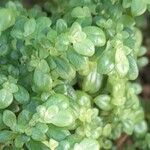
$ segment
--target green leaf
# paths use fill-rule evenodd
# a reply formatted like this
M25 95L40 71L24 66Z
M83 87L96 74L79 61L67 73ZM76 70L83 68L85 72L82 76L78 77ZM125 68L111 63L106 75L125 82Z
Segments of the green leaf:
M42 121L42 122L47 123L51 123L51 119L58 113L59 109L58 107L54 105L50 106L47 108L41 105L42 106L38 106L37 108L37 112Z
M135 25L135 21L133 17L128 15L123 15L120 19L120 20L123 24L125 26L131 26Z
M86 40L86 35L83 31L82 33L82 28L80 24L76 22L74 23L73 23L70 29L69 34L69 38L71 43L77 43L83 41L85 38Z
M47 34L47 36L48 40L49 40L53 43L54 43L57 37L57 32L55 30L51 29L50 29Z
M104 74L108 74L109 73L113 70L115 66L114 61L114 51L112 50L105 50L99 57L97 64L98 73Z
M150 4L150 0L145 0L146 4Z
M2 84L7 81L7 77L5 75L0 73L0 84Z
M22 148L24 144L28 142L30 139L29 137L23 134L19 135L15 138L15 146L18 148Z
M0 131L0 143L4 143L5 145L5 143L10 141L14 139L16 136L16 134L15 133L11 131L3 130L4 131Z
M46 140L46 136L45 133L44 133L37 128L35 127L36 128L32 128L32 134L31 132L32 135L31 136L33 140L38 141L42 141Z
M0 115L0 130L4 129L6 126L3 121L3 116L1 112Z
M63 127L71 125L74 123L74 118L72 112L69 110L61 110L63 111L59 111L51 120L51 123L59 127Z
M50 69L48 64L46 60L42 59L42 61L41 59L36 67L38 69L42 72L45 73L49 73Z
M146 136L146 141L148 145L148 148L150 148L150 133L147 133Z
M47 108L53 105L55 105L59 107L59 109L65 109L69 107L69 98L66 96L62 94L57 94L59 93L51 95L48 99L43 105L44 106L48 107Z
M61 34L56 38L56 43L55 44L56 50L62 52L67 50L69 45L69 39L67 34L65 33Z
M39 17L36 21L36 32L39 33L43 31L45 29L50 27L52 23L52 21L47 17L41 16L43 17Z
M107 137L110 136L112 128L111 124L106 124L103 129L103 134L102 132L103 136Z
M133 132L134 126L133 121L129 120L124 120L123 123L123 131L129 135L131 135Z
M95 52L95 48L93 43L88 39L84 39L83 41L76 43L73 44L74 50L78 53L85 56L89 56L89 57L93 55Z
M25 24L24 27L24 36L26 37L34 33L36 26L36 22L34 18L29 19Z
M96 140L88 138L84 138L79 144L75 144L74 149L72 150L80 150L78 149L87 150L99 150L100 146L98 142Z
M94 70L92 71L85 77L84 77L82 85L82 89L86 92L90 93L94 93L98 92L102 85L103 78L104 77L100 74L96 72L98 71Z
M138 74L138 67L134 57L130 55L128 55L129 66L128 77L130 80L135 80L138 76L139 72Z
M41 70L37 69L36 69L34 73L34 77L33 80L34 78L34 83L37 88L37 90L42 91L49 91L52 87L52 80L50 75L48 74L42 73Z
M112 98L112 104L116 106L123 106L125 104L126 98L125 97L122 97L122 95L121 95L122 93L121 94L120 93L118 93L119 94L119 96L116 96L114 98ZM120 92L121 92L121 89ZM117 95L117 93L116 94ZM119 91L119 90L118 90Z
M4 124L11 128L13 128L16 124L16 116L15 115L12 111L6 110L3 112L3 120Z
M118 73L121 77L122 77L126 76L129 70L129 63L124 51L123 50L122 48L117 48L115 56L115 66Z
M105 45L106 41L106 38L104 32L99 28L95 26L90 26L83 28L83 31L86 33L87 37L87 38L91 40L95 46L100 46L100 47Z
M57 69L55 69L58 74L62 79L66 79L70 80L74 78L75 76L75 72L71 66L67 61L67 60L64 59L60 57L54 57L54 61L55 61L57 67L55 68Z
M18 91L18 86L16 84L8 82L7 82L3 84L3 88L10 92L10 93L14 93Z
M89 8L86 6L85 7L81 8L83 7L76 7L72 10L71 15L71 16L75 18L79 18L90 17L91 15Z
M145 0L132 0L131 7L131 11L134 16L138 16L142 14L146 11L147 6Z
M24 125L24 126L28 125L30 120L31 120L31 114L27 109L26 111L25 109L21 111L18 116L18 124L20 125Z
M27 143L26 144L26 145L29 150L49 150L49 149L46 145L39 141L40 142L37 141L31 140Z
M16 17L14 12L12 10L4 8L1 8L0 11L0 33L10 27L15 23L15 17Z
M103 148L106 149L110 149L114 146L112 146L112 141L110 140L106 140L108 139L104 140L104 142L102 144Z
M20 104L24 104L28 102L29 102L30 97L28 91L22 86L18 86L18 90L14 95L15 100L19 102Z
M90 95L89 95L83 91L76 91L77 99L79 101L77 101L80 106L89 107L91 107L91 99Z
M60 110L60 112L57 106L51 106L47 109L41 106L39 108L38 106L37 112L39 113L40 117L44 123L51 123L59 127L63 127L71 125L74 121L74 119L73 115L71 111L67 109L65 110Z
M104 95L100 95L95 98L94 99L95 104L101 109L107 111L111 109L112 107L110 102L111 100L110 96L106 95L102 94Z
M134 127L134 131L136 135L141 135L139 136L144 135L147 133L148 129L147 123L145 121L141 121L141 122L135 125Z
M0 92L0 109L3 109L7 107L11 104L13 100L13 96L12 93L11 93L5 89L1 89Z
M67 29L67 25L66 21L62 19L58 19L56 23L56 31L59 33L65 32Z
M49 129L47 133L48 137L51 138L55 139L57 141L61 141L65 139L66 137L70 135L70 132L66 129L62 129L64 128L57 127L53 125L51 125L50 124Z
M88 58L81 55L74 51L74 50L71 49L67 51L67 57L70 62L75 68L77 70L81 70L85 69L88 65Z
M129 8L131 5L132 0L123 0L123 4L122 2L123 8Z

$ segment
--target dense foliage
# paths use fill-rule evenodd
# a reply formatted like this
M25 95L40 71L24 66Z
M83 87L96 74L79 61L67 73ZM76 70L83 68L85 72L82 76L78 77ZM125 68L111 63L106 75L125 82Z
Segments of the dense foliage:
M116 149L116 145L114 141L120 137L123 132L133 136L136 143L131 147L124 149L134 149L137 147L146 150L150 149L150 135L146 121L144 119L144 112L137 95L141 92L141 86L133 81L138 77L138 67L142 67L147 63L147 59L143 56L147 50L141 46L142 38L141 33L136 26L135 18L145 12L150 6L150 0L58 0L56 1L48 1L42 7L36 6L30 9L25 9L20 2L14 2L10 1L0 8L0 137L1 149L8 150L50 150L83 150Z

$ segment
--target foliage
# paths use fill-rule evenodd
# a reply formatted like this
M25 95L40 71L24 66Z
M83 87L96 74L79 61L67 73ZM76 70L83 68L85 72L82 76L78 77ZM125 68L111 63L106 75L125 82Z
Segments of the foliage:
M150 149L150 134L146 123L144 120L144 114L143 109L138 99L138 95L141 91L141 86L133 82L138 77L138 67L144 66L147 62L146 58L142 56L146 53L141 46L142 38L141 33L136 26L135 18L145 12L150 5L150 0L58 0L56 1L49 1L44 4L43 9L37 5L30 9L24 8L20 2L14 2L10 1L0 8L0 141L2 149L7 150L27 149L30 150L91 150L108 149L116 149L116 145L112 142L119 138L123 133L144 139L144 144L138 143L143 150Z

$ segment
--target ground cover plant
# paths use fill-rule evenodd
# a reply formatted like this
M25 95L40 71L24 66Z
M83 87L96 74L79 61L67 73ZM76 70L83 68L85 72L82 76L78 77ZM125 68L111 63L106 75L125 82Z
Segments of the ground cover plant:
M141 15L150 8L150 0L50 0L40 5L36 5L29 9L25 8L20 1L9 1L1 5L0 12L0 148L3 150L92 150L109 149L113 150L117 149L116 140L123 134L132 136L133 140L133 144L123 148L127 150L139 148L145 150L150 149L150 135L147 122L145 121L143 108L137 96L141 91L141 86L134 81L138 76L139 69L147 63L147 58L142 56L146 53L145 47L141 46L142 40L142 35L136 24L136 18Z

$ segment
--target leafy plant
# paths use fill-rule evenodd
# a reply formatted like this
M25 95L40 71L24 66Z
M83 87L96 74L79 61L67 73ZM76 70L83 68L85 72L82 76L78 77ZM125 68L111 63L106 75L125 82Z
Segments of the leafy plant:
M146 53L141 46L142 40L142 34L136 26L135 18L145 12L150 5L150 0L58 0L56 1L48 1L42 6L37 5L30 9L25 9L20 2L14 2L10 1L0 8L0 109L0 138L1 148L5 150L27 149L30 150L91 150L108 149L116 149L114 142L117 139L124 133L135 136L135 138L144 139L144 144L136 143L145 150L150 148L150 136L148 132L148 127L144 119L144 111L138 99L138 95L141 91L140 85L134 82L138 75L138 66L142 67L147 63L147 59L142 56Z

